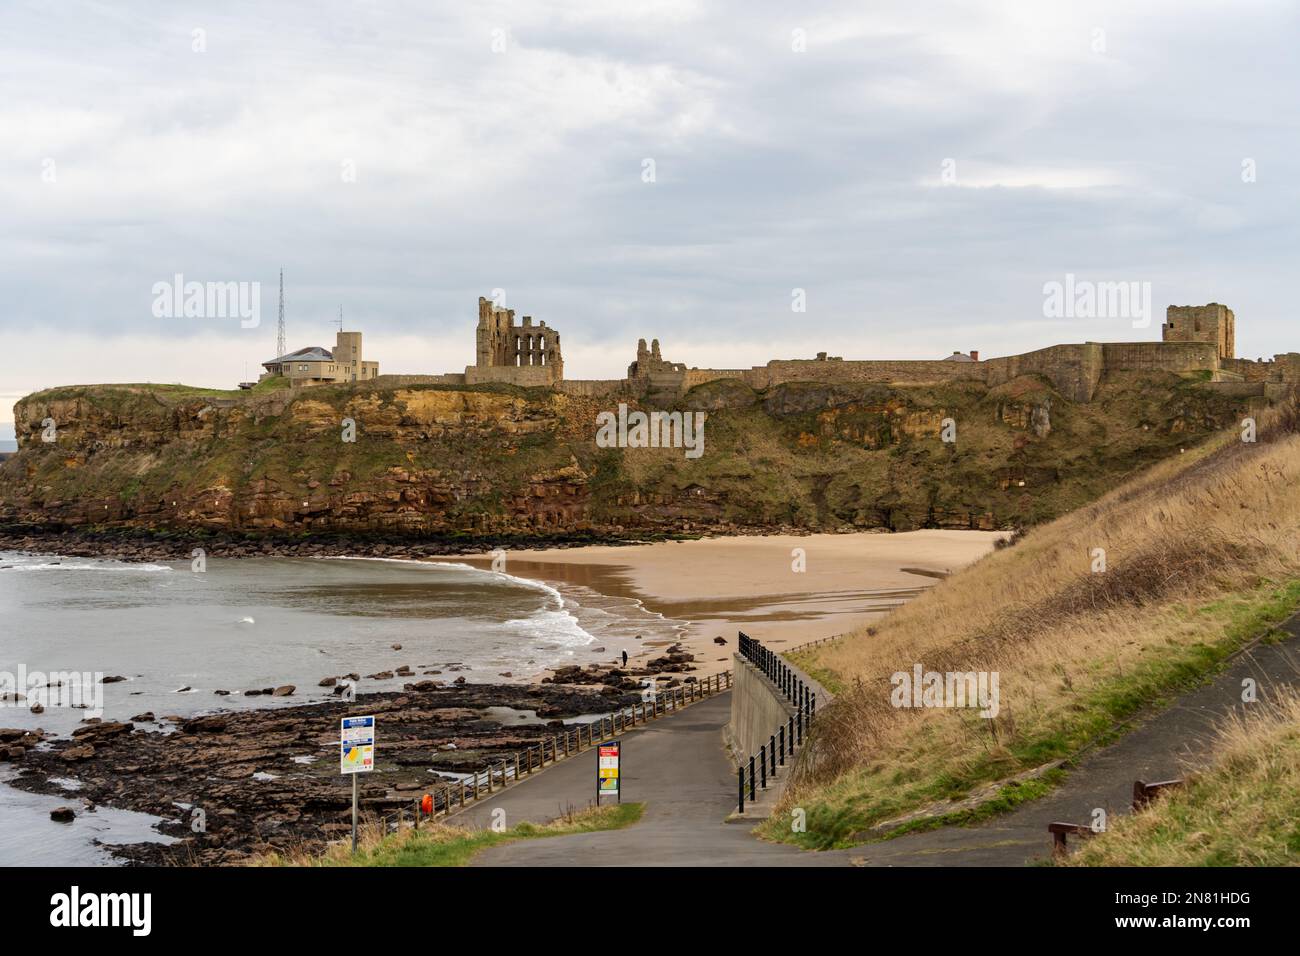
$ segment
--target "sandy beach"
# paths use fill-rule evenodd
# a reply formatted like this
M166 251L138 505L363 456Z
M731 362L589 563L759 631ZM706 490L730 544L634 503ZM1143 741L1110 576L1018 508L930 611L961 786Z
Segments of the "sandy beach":
M555 550L506 552L505 571L511 575L543 581L558 588L577 587L636 602L677 624L673 629L695 660L701 677L729 668L738 629L778 649L853 630L889 611L940 580L915 571L953 572L989 553L1002 532L927 530L896 534L869 533L724 537L626 546L597 546ZM626 648L631 660L656 656L672 639L661 626L659 633L621 646L607 641L596 659L612 661ZM483 568L492 565L489 554L451 559Z

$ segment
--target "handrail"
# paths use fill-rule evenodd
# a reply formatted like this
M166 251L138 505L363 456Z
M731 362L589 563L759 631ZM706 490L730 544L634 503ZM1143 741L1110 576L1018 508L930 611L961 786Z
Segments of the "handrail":
M442 785L431 793L432 809L425 817L446 816L506 788L511 780L518 782L549 765L576 755L613 738L630 728L675 713L685 707L733 688L733 674L730 669L700 680L693 680L651 695L649 700L644 699L616 712L585 723L567 726L562 734L558 733L474 772L471 786L463 779L456 784Z
M804 680L802 674L793 668L778 654L742 632L738 632L738 652L775 686L776 691L789 701L795 712L770 735L768 743L760 746L757 755L750 755L747 762L742 761L738 768L738 794L737 813L744 815L747 797L753 803L759 789L768 790L769 769L773 782L778 777L778 767L784 767L788 757L792 760L798 748L803 746L805 734L809 731L816 714L817 693L815 688Z

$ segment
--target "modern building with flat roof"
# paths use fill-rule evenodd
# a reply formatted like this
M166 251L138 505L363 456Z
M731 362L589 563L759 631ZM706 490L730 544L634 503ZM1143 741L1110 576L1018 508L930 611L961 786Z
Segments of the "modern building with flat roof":
M261 363L266 370L259 380L280 375L286 379L291 387L303 387L315 385L368 381L378 376L379 362L362 359L362 332L339 331L336 336L336 347L332 350L317 346L304 348Z

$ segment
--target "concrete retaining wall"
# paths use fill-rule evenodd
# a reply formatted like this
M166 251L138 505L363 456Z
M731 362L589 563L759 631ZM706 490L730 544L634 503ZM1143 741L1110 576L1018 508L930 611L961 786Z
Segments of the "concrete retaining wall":
M737 652L733 657L734 680L731 703L731 718L726 730L726 739L734 760L740 763L769 743L771 736L797 712L795 707L759 669ZM831 701L832 696L825 688L783 657L786 664L815 696L816 707L820 709Z
M731 700L731 718L726 730L727 743L731 747L733 760L738 763L746 760L762 746L767 744L772 733L796 713L795 709L760 672L755 666L738 653L733 658L734 683Z

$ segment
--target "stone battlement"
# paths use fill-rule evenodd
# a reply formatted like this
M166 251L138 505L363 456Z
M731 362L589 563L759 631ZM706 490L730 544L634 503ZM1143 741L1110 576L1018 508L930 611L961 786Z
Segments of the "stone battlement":
M848 360L822 352L810 359L777 359L746 369L701 369L663 359L658 340L638 340L636 356L623 380L564 381L559 332L526 316L516 325L513 313L480 297L476 365L465 368L464 383L503 382L529 387L551 387L570 395L605 396L622 392L670 402L696 386L719 380L738 380L757 390L792 382L843 383L873 382L914 385L977 381L993 387L1029 373L1044 376L1064 395L1077 402L1089 402L1107 374L1129 372L1165 372L1188 375L1208 373L1207 381L1293 386L1300 384L1300 353L1287 353L1256 362L1235 357L1235 316L1231 309L1215 302L1202 306L1169 306L1160 341L1062 344L1016 355L981 360L978 352L956 353L939 360Z

